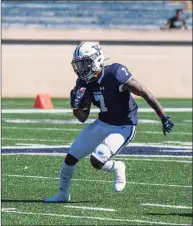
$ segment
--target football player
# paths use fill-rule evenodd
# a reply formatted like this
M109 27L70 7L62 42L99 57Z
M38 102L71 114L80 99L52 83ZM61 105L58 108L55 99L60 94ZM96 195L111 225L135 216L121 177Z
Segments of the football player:
M126 184L125 165L122 161L116 161L111 158L117 154L129 143L134 139L138 119L138 107L131 93L140 96L145 99L148 104L155 110L161 121L164 135L170 132L174 124L152 93L135 79L133 77L125 65L114 63L104 67L104 57L102 49L98 44L90 42L84 42L77 46L74 52L72 62L72 66L78 77L75 88L70 92L72 110L75 117L81 122L85 122L89 115L91 103L99 108L100 112L97 119L86 127L78 136L70 148L62 164L60 174L59 192L55 195L45 200L45 202L65 202L70 201L70 186L77 162L90 154L90 163L95 169L113 172L115 177L114 182L114 192L120 192L124 189Z

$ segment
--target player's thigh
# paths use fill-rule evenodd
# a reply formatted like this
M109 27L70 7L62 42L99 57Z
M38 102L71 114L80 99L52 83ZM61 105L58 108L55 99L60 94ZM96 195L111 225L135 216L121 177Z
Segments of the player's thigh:
M123 128L121 127L117 127L116 129L112 129L112 132L106 137L105 138L102 143L98 145L92 153L92 157L93 156L103 163L107 161L113 156L119 153L128 143L132 141L135 135L135 126L127 126Z
M121 144L121 138L116 144L116 141L113 145L111 142L111 140L112 138L107 139L106 142L110 147L112 154L112 156L117 154L122 151L122 149L128 145L135 137L136 131L136 126L134 125L126 125L128 126L120 127L117 133L118 134L124 138L124 140Z
M81 132L77 137L73 143L68 153L75 157L75 158L79 160L92 153L95 148L103 141L106 136L106 132L102 125L101 125L99 120L95 120L94 122L90 124L84 129Z

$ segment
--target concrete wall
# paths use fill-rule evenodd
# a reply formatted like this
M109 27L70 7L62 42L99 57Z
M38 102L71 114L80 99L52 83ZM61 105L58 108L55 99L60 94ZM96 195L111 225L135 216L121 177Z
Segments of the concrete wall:
M75 82L76 76L73 72L71 65L72 53L76 45L2 45L2 97L35 97L37 93L48 93L53 97L69 97L69 93ZM102 45L106 58L111 58L105 64L116 62L126 65L135 78L145 85L158 97L192 97L192 46L144 46ZM77 31L67 31L55 30L51 32L40 30L41 32L33 30L21 30L16 32L16 30L2 30L3 39L45 39L45 38L73 40L88 40L88 33L90 39L103 40L107 39L138 40L191 40L191 32L185 32L172 33L166 32L120 32L118 36L118 31L105 31L91 32L87 31L87 36L84 30L77 33Z
M173 40L178 41L192 41L192 31L190 30L186 31L182 30L172 31L146 31L148 30L140 31L131 30L101 29L45 29L32 29L34 28L26 29L2 28L2 39L15 39L13 40L22 39L32 39L30 40L36 39L43 40L52 39L59 40L63 39L68 40L121 40L152 40L150 41L159 40L164 40L169 41Z

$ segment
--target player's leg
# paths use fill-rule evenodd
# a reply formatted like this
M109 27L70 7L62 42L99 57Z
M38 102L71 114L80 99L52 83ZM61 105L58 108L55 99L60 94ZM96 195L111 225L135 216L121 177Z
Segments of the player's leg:
M70 201L70 188L71 182L75 169L76 163L83 158L91 153L104 139L107 135L105 130L104 129L103 125L101 125L99 120L97 120L91 124L84 129L79 135L72 145L61 167L60 174L59 192L56 195L49 198L44 201L47 202L59 202Z
M53 196L46 199L45 202L51 203L58 202L66 202L70 201L70 194L69 189L70 191L71 180L73 176L75 169L76 162L80 161L73 156L69 154L67 154L61 166L60 174L59 191L56 195Z
M112 133L104 139L104 140L95 150L91 155L90 160L93 167L97 169L101 169L105 171L112 172L114 172L115 178L114 185L114 189L117 193L118 192L123 190L126 184L125 169L125 164L122 162L113 160L110 158L118 153L134 138L135 134L135 126L125 126L125 128L121 127L117 127L115 132L114 127L112 127Z

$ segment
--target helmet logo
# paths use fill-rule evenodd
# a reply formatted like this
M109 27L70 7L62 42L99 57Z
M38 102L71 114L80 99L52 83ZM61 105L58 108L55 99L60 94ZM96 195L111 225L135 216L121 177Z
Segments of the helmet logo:
M100 49L98 45L95 45L91 47L98 51L100 51Z

